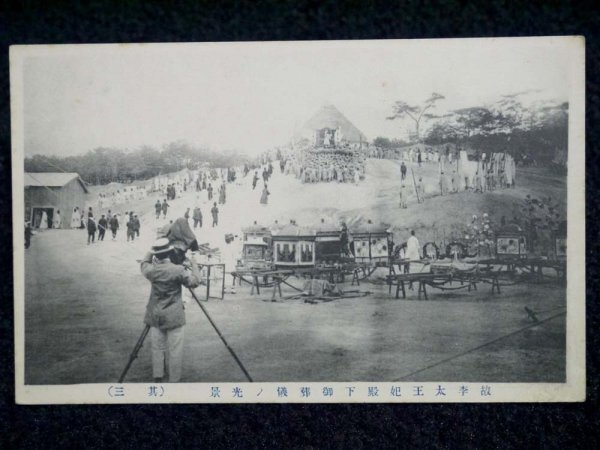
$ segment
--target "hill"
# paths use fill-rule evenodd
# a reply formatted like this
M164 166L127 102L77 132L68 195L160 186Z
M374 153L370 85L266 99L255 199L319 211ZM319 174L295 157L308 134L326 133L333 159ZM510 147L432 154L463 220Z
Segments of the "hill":
M552 196L561 206L563 215L566 207L566 177L558 176L540 168L518 169L516 187L484 193L462 192L439 197L437 164L410 165L406 184L409 195L408 209L399 209L400 170L398 160L368 159L365 180L359 183L301 183L296 177L283 175L276 169L268 183L269 201L267 205L260 204L262 181L252 190L251 174L227 185L227 203L219 206L219 225L212 228L210 210L213 203L208 201L206 190L198 193L189 190L170 203L168 219L173 220L198 204L204 216L204 227L195 230L199 243L208 242L213 247L220 247L228 269L233 267L241 249L241 230L255 221L263 225L272 225L276 220L281 224L294 220L300 225L309 226L317 225L323 219L330 223L346 222L351 227L368 222L389 224L393 233L395 242L404 242L414 230L422 243L430 241L441 243L447 240L452 233L468 223L473 215L488 214L493 222L498 223L504 215L508 220L518 213L516 207L528 196ZM142 239L134 245L148 248L155 236L155 231L166 223L165 218L155 219L153 204L164 195L153 194L146 199L114 208L112 212L134 211L140 216L143 230L151 229L154 233L143 233ZM424 203L417 203L412 183L411 169L416 178L423 177L426 194ZM225 244L224 236L229 233L239 238L231 244ZM216 192L218 183L213 183Z

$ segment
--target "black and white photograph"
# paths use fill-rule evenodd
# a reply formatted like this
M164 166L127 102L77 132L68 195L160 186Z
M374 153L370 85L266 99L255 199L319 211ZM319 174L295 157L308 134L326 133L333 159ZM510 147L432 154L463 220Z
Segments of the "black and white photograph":
M25 403L212 402L424 402L577 401L585 400L584 39L569 36L525 38L26 46L11 46L11 93L17 402Z

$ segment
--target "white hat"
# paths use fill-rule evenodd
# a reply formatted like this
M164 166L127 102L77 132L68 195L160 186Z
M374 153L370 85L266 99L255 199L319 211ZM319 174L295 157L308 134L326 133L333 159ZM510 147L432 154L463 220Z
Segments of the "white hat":
M169 240L166 238L159 238L153 244L151 249L151 253L155 255L165 253L170 251L174 249L173 248L170 244Z

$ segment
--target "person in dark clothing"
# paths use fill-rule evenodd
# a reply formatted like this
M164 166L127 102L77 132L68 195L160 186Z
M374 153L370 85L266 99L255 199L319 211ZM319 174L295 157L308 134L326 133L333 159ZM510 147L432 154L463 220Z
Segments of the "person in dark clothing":
M162 208L160 201L161 200L157 200L155 207L156 219L159 219L161 214Z
M134 214L133 223L134 221L134 230L137 237L141 236L140 235L140 230L141 226L140 221L137 215L138 214Z
M256 187L257 183L259 179L258 174L257 176L257 171L255 171L252 183L252 189L254 190Z
M103 241L104 239L105 233L108 226L108 223L104 215L103 214L98 222L98 241Z
M26 221L25 224L25 249L27 249L30 247L31 237L33 235L30 221Z
M201 229L202 227L202 215L201 210L199 207L195 207L193 211L193 215L194 227L195 229L198 225Z
M190 208L187 208L186 212L184 214L184 218L187 220L189 220L190 216Z
M168 209L170 205L168 204L166 199L165 198L162 204L162 207L163 217L166 218L168 210Z
M126 224L127 230L127 241L134 241L135 237L135 224L134 219L132 215L130 215Z
M340 235L340 244L342 252L345 256L350 256L349 242L348 229L346 224L345 221L342 225Z
M111 217L111 218L109 222L112 234L112 239L115 240L117 236L117 231L119 227L119 223L117 215L116 214Z
M88 245L95 242L95 235L97 227L90 207L90 210L88 214L87 224L88 238Z
M401 180L404 180L406 177L407 172L407 168L404 162L402 162L401 165L400 169L401 171Z
M209 201L212 200L213 194L213 189L211 183L209 183L208 186L207 190L208 192L208 199Z
M218 225L218 216L219 210L215 201L211 210L212 218L213 218L212 227L214 227Z

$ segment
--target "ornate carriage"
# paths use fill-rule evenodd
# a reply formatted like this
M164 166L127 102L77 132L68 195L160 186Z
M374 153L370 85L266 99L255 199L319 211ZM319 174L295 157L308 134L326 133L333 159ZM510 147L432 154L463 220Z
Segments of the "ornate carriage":
M341 230L337 227L323 223L319 226L312 228L299 226L294 223L282 226L276 226L271 229L256 225L243 230L244 235L242 259L238 263L238 268L311 268L319 266L328 266L351 263L367 263L376 266L385 266L389 260L390 234L385 226L369 224L354 230L348 230L349 243L344 242Z

